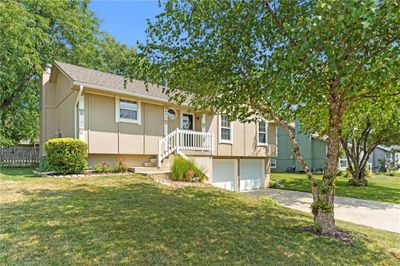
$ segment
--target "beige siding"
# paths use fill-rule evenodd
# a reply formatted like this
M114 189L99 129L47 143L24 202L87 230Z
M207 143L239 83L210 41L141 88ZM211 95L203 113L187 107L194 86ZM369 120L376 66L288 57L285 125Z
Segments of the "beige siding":
M89 148L89 153L94 153L107 154L118 153L118 125L115 121L115 101L114 97L110 97L90 94L86 96L88 96L89 100L89 106L84 107L89 109L89 126L88 130Z
M60 105L72 92L71 87L72 89L73 84L72 83L66 76L62 74L58 74L57 77L57 79L55 83L56 92L55 93L55 105Z
M142 166L143 166L143 164L151 159L151 156L141 155L119 154L89 154L88 159L88 165L92 167L100 163L105 162L111 165L116 163L118 159L123 159L129 167Z
M72 82L64 75L60 73L57 69L53 68L53 72L50 77L46 72L40 80L42 86L40 94L40 102L41 106L40 117L40 135L41 145L40 154L44 155L44 151L43 146L46 141L51 138L57 137L59 132L64 137L74 137L75 133L74 103L76 98L77 92L72 89Z
M148 104L142 104L142 111L145 114L143 123L145 128L145 144L144 148L145 150L145 154L158 154L158 142L163 136L164 111L164 107L156 105ZM130 143L125 143L128 145Z
M75 116L74 104L76 100L78 93L77 91L71 91L72 93L67 96L59 105L57 109L58 130L61 134L62 137L75 137L75 124L74 126L75 121L74 114Z
M158 142L163 136L163 114L164 108L163 106L147 103L141 103L141 123L137 124L124 122L116 122L115 105L115 97L106 96L94 94L86 94L86 98L89 98L86 115L85 119L89 121L88 125L89 153L104 154L149 154L154 155L158 153Z
M244 151L245 131L245 124L236 121L232 123L233 131L233 143L231 146L231 155L234 156L242 156L244 155Z
M180 128L180 110L176 108L172 108L176 111L176 119L174 120L169 120L167 121L168 125L168 133L169 133L173 132L176 128ZM166 110L170 109L168 108L170 107L166 107Z

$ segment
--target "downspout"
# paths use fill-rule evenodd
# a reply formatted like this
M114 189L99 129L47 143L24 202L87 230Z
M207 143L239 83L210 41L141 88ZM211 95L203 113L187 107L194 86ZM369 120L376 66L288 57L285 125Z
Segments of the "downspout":
M74 134L75 138L78 138L77 121L77 106L79 102L79 100L83 93L83 85L80 85L79 91L77 97L75 101L74 108Z

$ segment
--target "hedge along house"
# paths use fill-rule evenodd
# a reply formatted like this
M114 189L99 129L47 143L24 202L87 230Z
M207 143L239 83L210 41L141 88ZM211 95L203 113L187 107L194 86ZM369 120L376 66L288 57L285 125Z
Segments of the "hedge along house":
M43 145L48 139L58 137L69 137L78 138L88 143L88 159L90 167L102 161L113 163L117 158L124 158L133 171L140 173L149 173L168 172L170 159L177 154L192 160L205 170L210 182L217 186L231 190L244 190L262 188L268 185L271 157L276 156L276 124L266 121L244 123L229 121L226 115L191 110L189 103L178 105L170 102L160 87L150 85L147 91L144 82L136 80L124 85L124 77L85 68L56 61L53 66L48 66L42 78L40 131L41 135L41 154L45 155Z

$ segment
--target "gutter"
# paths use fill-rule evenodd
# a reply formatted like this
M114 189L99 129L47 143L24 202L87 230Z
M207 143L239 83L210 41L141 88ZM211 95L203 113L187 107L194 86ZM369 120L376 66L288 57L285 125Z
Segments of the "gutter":
M73 84L75 85L84 86L86 87L100 90L113 93L126 95L149 100L162 102L170 104L172 103L167 99L162 98L158 97L145 95L128 91L123 91L119 89L115 89L110 87L104 86L100 86L86 83L78 82L74 81ZM180 105L184 106L188 106L188 103L183 103Z
M77 129L77 105L79 102L79 100L83 93L83 87L84 89L83 85L80 85L80 86L77 97L76 98L74 106L74 134L75 138L78 138Z

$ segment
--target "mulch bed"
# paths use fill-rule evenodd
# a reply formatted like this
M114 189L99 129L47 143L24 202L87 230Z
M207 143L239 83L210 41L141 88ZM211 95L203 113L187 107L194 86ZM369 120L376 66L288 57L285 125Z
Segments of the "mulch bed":
M170 178L168 174L162 175L157 175L150 175L149 176L152 180L156 182L170 187L179 188L199 187L205 187L210 186L210 184L205 182L189 182L175 181Z
M41 172L34 170L33 169L33 174L44 177L63 178L69 178L88 177L104 176L115 175L124 175L133 174L129 172L113 172L101 173L97 173L92 171L88 171L84 173L80 174L69 174L65 175L59 174L52 172Z
M338 229L337 228L333 234L323 234L313 226L306 226L301 228L302 231L313 233L313 234L321 236L325 236L330 237L345 244L352 245L353 245L353 238L350 232L345 230Z

